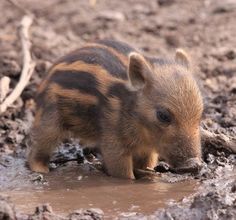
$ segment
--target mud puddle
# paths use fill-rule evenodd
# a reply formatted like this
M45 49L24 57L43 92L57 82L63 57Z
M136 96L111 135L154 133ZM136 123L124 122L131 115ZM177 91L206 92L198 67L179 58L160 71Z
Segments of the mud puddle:
M131 216L137 213L149 215L158 209L166 207L170 201L177 201L194 193L198 185L196 181L192 180L188 180L179 182L171 183L166 182L158 178L153 182L148 182L143 180L133 181L122 180L109 177L102 173L96 170L91 170L91 168L85 164L81 165L72 162L63 167L59 167L48 174L43 176L32 175L25 167L23 161L17 160L11 168L5 168L6 173L2 168L1 174L6 174L0 185L1 189L0 193L9 196L11 200L16 206L17 211L29 214L33 213L36 206L45 203L49 203L55 212L62 215L80 208L100 208L104 213L104 217L108 219L119 216ZM7 173L12 173L8 177ZM12 174L14 169L15 175Z

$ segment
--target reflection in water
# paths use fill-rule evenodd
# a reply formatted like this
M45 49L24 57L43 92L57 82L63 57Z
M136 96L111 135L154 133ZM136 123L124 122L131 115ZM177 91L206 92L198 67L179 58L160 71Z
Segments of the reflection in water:
M73 166L61 167L44 176L48 183L49 184L41 185L32 184L29 186L22 187L18 186L16 190L4 190L4 194L11 196L11 200L16 204L18 209L25 212L32 213L35 206L44 203L49 203L55 212L62 214L81 208L100 208L104 211L107 218L118 215L124 212L138 212L148 214L150 214L159 208L164 207L169 200L179 200L188 195L194 192L196 184L193 180L189 181L173 183L168 183L164 182L160 179L155 182L133 181L123 180L112 178L95 171L87 171L77 165Z

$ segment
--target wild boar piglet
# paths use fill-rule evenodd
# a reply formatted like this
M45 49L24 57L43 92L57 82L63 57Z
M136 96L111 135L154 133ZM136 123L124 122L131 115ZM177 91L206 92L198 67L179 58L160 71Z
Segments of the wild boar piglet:
M193 70L190 59L183 50L177 50L174 59L168 59L148 57L125 43L111 40L102 40L87 44L79 49L59 59L51 68L39 87L37 95L37 111L31 134L32 145L28 159L30 168L34 171L45 173L49 171L48 166L51 154L55 148L64 138L71 137L79 138L84 147L97 147L103 156L104 166L108 174L115 177L134 179L134 169L154 168L157 163L158 157L163 159L175 169L186 170L192 169L197 170L201 165L200 122L203 109L202 97L198 86L193 77Z

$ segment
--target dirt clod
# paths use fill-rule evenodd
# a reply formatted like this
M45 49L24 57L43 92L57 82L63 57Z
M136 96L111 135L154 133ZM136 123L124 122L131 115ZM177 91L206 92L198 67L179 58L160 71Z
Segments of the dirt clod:
M170 171L170 168L168 164L164 162L160 162L155 168L155 171L158 172L162 173Z

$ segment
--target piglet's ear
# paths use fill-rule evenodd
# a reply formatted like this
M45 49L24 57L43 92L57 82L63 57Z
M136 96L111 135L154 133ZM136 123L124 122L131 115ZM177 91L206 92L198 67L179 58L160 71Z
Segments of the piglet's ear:
M142 55L138 53L134 52L132 52L131 54L130 52L129 59L128 74L131 85L134 90L139 90L143 88L150 80L151 82L152 74L152 73L150 65Z
M175 61L180 64L187 68L187 69L191 68L191 60L187 53L182 49L177 49L176 52L175 57Z

